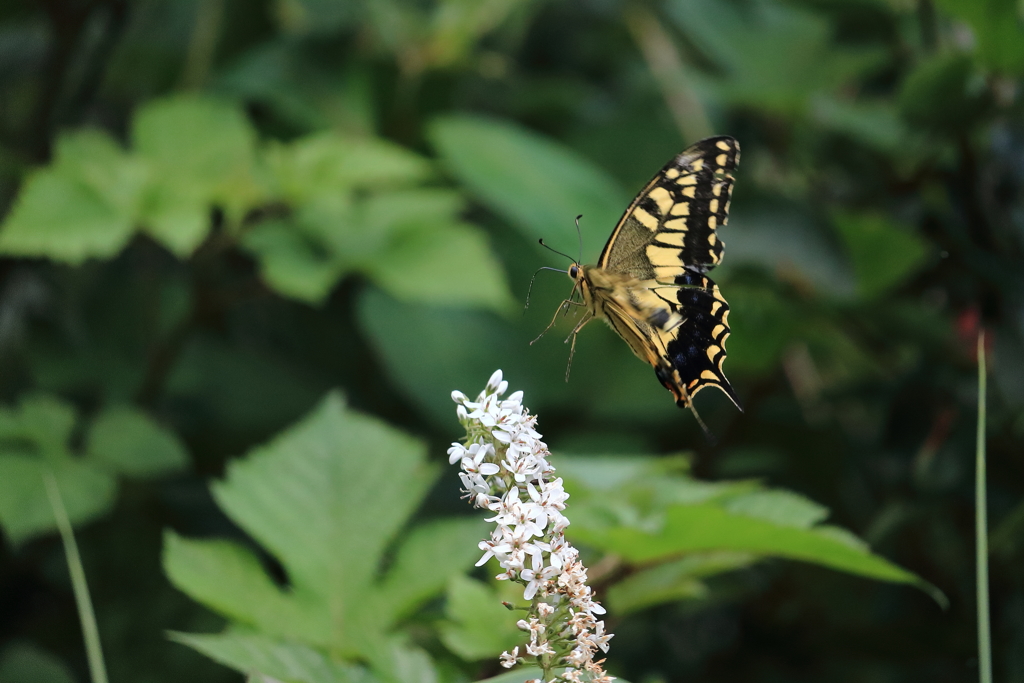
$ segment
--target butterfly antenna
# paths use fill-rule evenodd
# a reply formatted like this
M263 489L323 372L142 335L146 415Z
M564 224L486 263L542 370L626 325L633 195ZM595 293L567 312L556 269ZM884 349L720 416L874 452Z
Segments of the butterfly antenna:
M530 298L535 278L540 271L544 270L548 270L566 274L568 274L568 271L550 267L540 267L535 272L531 279L526 298L526 302L524 308L524 315L529 306Z
M572 257L551 247L544 242L542 237L539 240L539 244L544 247L555 253L568 259L574 263L578 265L579 261L572 259Z
M579 222L582 217L582 214L576 216L575 221L578 236L579 248L579 259L575 262L579 264L582 260L582 239L580 227Z

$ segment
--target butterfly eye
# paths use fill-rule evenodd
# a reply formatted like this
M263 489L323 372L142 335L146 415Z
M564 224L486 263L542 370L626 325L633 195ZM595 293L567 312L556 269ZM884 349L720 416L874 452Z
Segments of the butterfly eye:
M570 267L569 272L570 277L577 280L579 273L579 268L576 264Z

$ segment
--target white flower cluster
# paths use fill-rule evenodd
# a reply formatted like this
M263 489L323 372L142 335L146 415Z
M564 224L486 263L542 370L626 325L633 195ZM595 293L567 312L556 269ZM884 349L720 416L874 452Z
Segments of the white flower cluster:
M603 659L595 661L597 651L606 652L612 635L604 632L604 623L595 617L605 612L586 585L587 573L577 551L563 536L569 522L563 513L567 497L560 478L552 478L555 470L548 461L549 451L535 428L537 420L522 404L523 393L519 390L502 400L508 385L499 369L492 375L483 392L473 402L459 391L452 392L460 422L468 432L464 443L454 443L448 452L450 464L460 463L463 490L474 506L494 512L488 520L497 524L489 539L479 543L484 553L477 566L494 556L504 571L496 577L524 584L524 600L531 601L527 619L520 620L517 625L531 636L521 657L519 646L501 656L502 665L509 668L531 656L544 672L544 681L608 683L613 680L602 668ZM555 668L565 669L553 678Z

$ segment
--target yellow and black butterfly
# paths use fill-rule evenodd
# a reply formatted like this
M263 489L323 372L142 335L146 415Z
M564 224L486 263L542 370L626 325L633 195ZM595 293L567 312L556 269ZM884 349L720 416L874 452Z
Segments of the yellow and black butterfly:
M740 157L738 141L726 136L703 139L676 156L645 186L622 215L594 267L574 262L567 272L574 282L573 292L557 311L567 310L570 305L586 307L584 315L570 334L574 348L576 334L592 319L601 318L626 341L636 356L652 366L660 382L672 393L678 406L693 410L692 397L708 385L720 389L739 407L737 396L723 373L726 340L730 333L728 321L729 307L715 283L705 274L720 262L724 246L716 230L727 223L735 171ZM573 300L578 290L583 301Z

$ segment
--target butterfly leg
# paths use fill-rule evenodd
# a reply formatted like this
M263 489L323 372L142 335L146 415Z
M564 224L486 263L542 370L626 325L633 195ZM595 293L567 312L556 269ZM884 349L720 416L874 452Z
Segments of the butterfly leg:
M570 351L565 377L565 381L568 382L571 368L571 365L574 354L576 339L578 333L584 325L594 318L593 314L588 312L572 331L569 337L566 338L565 343L571 342Z
M558 307L550 323L535 339L530 342L531 346L542 337L556 323L559 313L563 311L563 309L567 312L570 305L575 306L584 306L585 304L581 302L577 302L567 299L566 299Z

